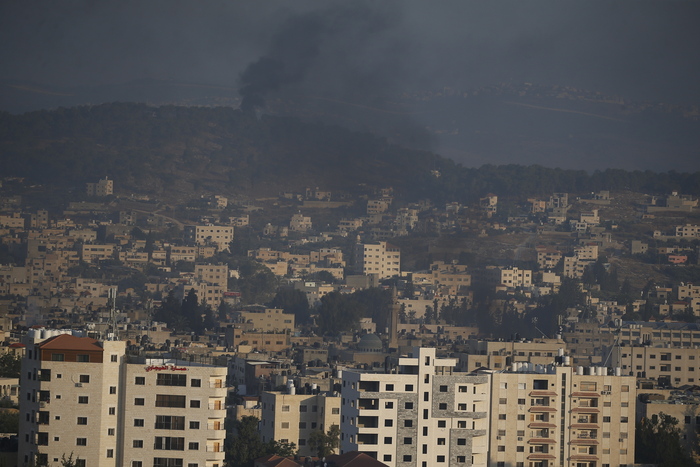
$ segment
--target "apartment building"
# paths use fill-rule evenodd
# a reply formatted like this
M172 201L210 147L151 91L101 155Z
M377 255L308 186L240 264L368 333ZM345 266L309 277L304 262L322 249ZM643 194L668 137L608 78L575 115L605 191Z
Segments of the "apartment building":
M392 277L400 274L400 249L386 242L379 242L375 244L357 244L355 248L355 260L356 266L359 272L366 275L375 274L380 279Z
M345 370L342 375L341 430L341 452L361 451L392 467L404 466L465 465L487 465L490 399L490 376L453 372L457 359L436 358L436 348L414 348L409 357L399 358L396 372L380 374Z
M187 363L166 359L152 359L126 356L126 343L122 341L102 341L56 331L32 331L26 341L27 348L22 364L21 382L19 466L59 463L63 454L73 453L77 466L156 466L223 467L226 367Z
M104 179L100 179L97 183L86 183L86 190L87 196L92 196L103 197L108 196L113 194L114 182L106 177Z
M315 456L308 443L311 433L317 430L327 432L332 425L340 426L340 420L341 396L327 393L311 394L297 394L292 382L290 380L287 391L281 392L277 391L263 392L261 396L262 414L260 429L263 443L273 439L284 442L293 442L298 446L300 456Z
M185 226L185 238L188 243L198 245L211 245L216 247L218 251L228 251L230 242L233 240L234 231L234 227L230 226L209 225L205 225Z
M295 315L292 313L285 313L283 309L266 308L264 309L235 311L235 315L239 322L249 324L248 329L266 332L271 332L275 331L282 332L293 332L295 325Z
M488 465L492 467L532 467L555 466L585 467L634 465L634 444L636 383L634 377L610 375L607 367L578 367L546 365L516 364L513 371L491 373L491 418L490 447Z
M295 232L306 232L312 229L312 222L311 217L305 216L302 214L298 213L293 215L290 221L289 230Z
M655 380L660 386L673 387L684 385L696 385L700 380L700 348L683 348L638 346L624 347L616 346L611 349L611 364L620 367L623 373L642 378Z

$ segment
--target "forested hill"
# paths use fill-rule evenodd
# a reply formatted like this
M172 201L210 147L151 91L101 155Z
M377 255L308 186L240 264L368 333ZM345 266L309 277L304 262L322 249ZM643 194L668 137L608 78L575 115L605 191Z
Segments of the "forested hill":
M435 200L471 200L488 192L504 195L542 195L555 191L574 192L623 189L663 193L673 189L692 194L700 193L700 174L637 172L614 170L593 173L536 166L483 166L479 168L466 168L436 154L402 148L370 133L356 133L339 127L307 123L293 118L264 116L260 117L229 108L179 107L172 106L152 107L142 104L115 103L14 115L0 112L0 173L4 176L20 176L39 183L64 187L82 187L85 182L106 176L114 179L119 190L165 197L176 194L217 192L223 194L246 193L255 196L275 195L283 190L300 190L309 185L336 190L349 190L359 185L392 186L408 199L431 198Z

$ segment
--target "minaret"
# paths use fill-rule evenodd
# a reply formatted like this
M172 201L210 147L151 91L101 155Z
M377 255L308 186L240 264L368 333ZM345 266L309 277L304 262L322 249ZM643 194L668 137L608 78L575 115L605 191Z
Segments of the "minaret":
M389 329L390 337L388 346L390 350L395 348L397 351L399 346L398 341L398 331L399 317L400 305L398 301L397 289L394 285L392 296L392 303L390 316Z

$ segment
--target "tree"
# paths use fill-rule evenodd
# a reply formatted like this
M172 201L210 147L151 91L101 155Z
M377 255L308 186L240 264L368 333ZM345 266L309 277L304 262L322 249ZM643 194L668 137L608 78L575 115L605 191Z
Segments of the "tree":
M15 378L19 378L21 369L21 357L17 354L10 352L6 352L0 356L0 377Z
M338 447L340 435L340 429L338 425L332 425L329 429L327 433L324 433L320 430L316 430L311 433L308 440L311 450L316 452L319 458L323 458L334 453Z
M644 418L637 424L635 432L635 463L657 464L661 467L681 467L693 465L690 459L683 449L681 442L681 431L677 426L679 420L669 415L661 413L650 418Z
M296 323L301 324L308 321L310 312L308 300L305 293L299 290L288 288L282 288L277 293L269 305L274 308L283 309L285 312L294 314Z
M80 457L76 457L74 460L72 451L68 457L67 458L65 454L62 455L60 463L61 467L77 467L79 458Z
M252 467L255 459L263 456L267 454L266 444L262 442L258 429L259 420L255 417L251 416L245 416L240 420L234 422L234 428L236 435L232 440L226 451L226 457L227 465L231 467Z
M274 440L270 440L267 447L268 451L279 456L288 458L292 458L296 456L298 451L295 443L291 442L280 441Z

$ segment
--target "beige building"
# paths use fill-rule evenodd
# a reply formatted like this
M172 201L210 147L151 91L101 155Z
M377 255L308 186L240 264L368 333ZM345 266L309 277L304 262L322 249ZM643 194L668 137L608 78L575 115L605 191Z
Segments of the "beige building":
M587 467L633 465L634 458L636 382L634 377L609 375L607 368L597 367L590 368L548 365L549 366L516 365L517 372L494 372L491 376L491 419L489 467L529 467L552 466Z
M62 455L73 453L77 466L129 466L133 467L182 465L204 467L222 467L224 458L223 448L227 368L161 359L154 360L127 356L124 341L101 341L47 330L33 331L27 339L26 355L22 365L20 418L19 465L28 466L38 462L53 464L60 462Z
M675 387L686 385L697 385L700 380L700 348L684 348L637 346L625 347L615 346L611 350L611 365L620 367L623 373L641 378L655 380L660 386Z
M88 196L105 197L113 194L113 187L114 189L113 181L106 178L102 179L95 183L87 183L86 190Z
M476 375L465 373L452 373L457 359L436 358L436 349L415 347L409 357L399 358L396 372L378 374L344 370L342 376L341 438L341 452L361 451L392 467L398 466L487 465L490 399L490 374Z
M264 332L293 332L295 325L295 315L292 313L286 313L281 309L266 308L258 310L243 310L235 312L240 322L248 324L248 329Z
M309 447L308 440L311 433L317 430L327 432L332 425L340 426L340 415L341 399L340 395L332 395L327 393L311 394L296 394L293 384L289 381L288 390L284 392L263 392L261 396L262 418L259 428L264 443L273 439L278 441L296 443L300 456L312 456L316 455Z
M386 242L381 242L374 244L357 244L355 248L355 262L359 272L366 275L372 274L377 275L379 279L389 278L395 276L400 275L400 249Z
M208 225L185 226L185 233L187 240L193 244L203 246L215 246L218 251L228 251L230 242L234 239L234 226L221 226L208 224Z
M292 216L289 227L289 230L295 232L306 232L312 228L312 224L311 217L305 216L303 214L297 213Z

